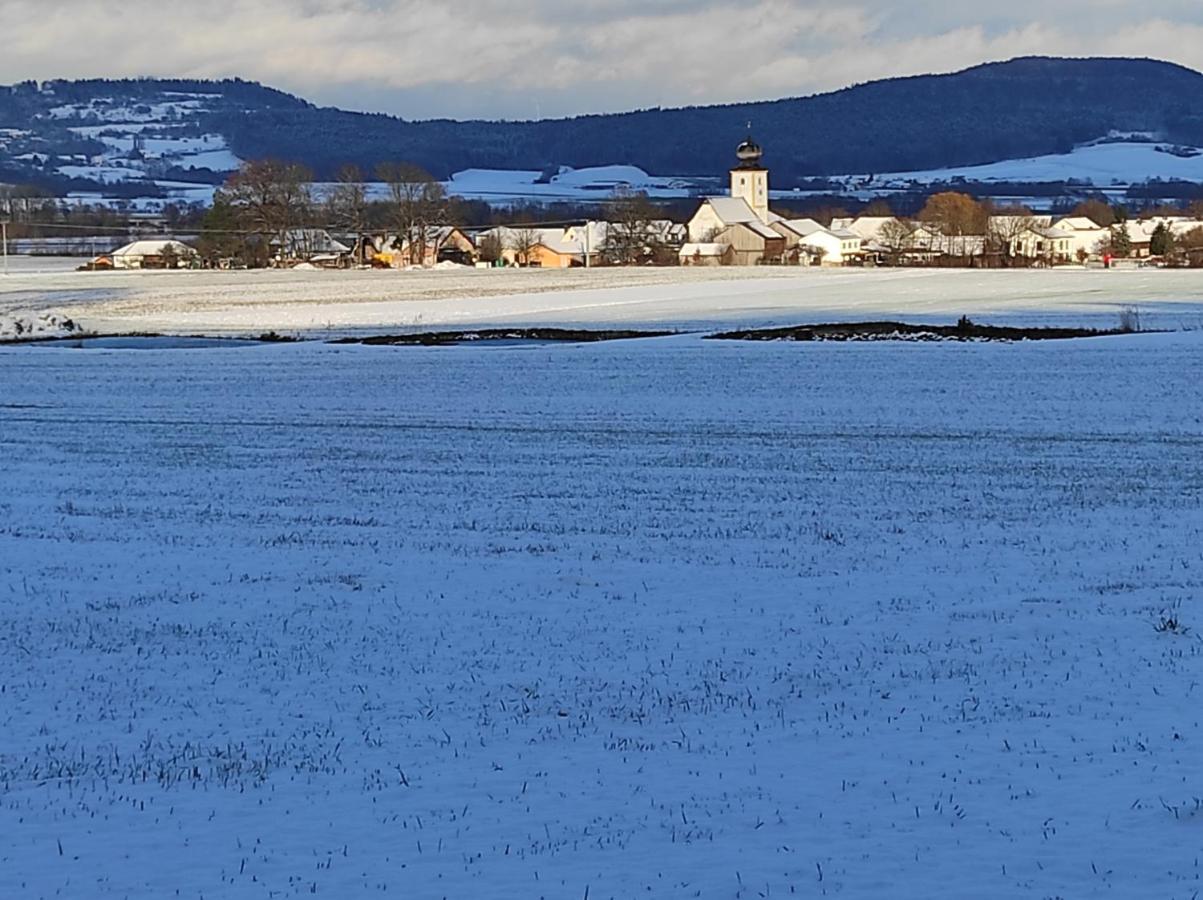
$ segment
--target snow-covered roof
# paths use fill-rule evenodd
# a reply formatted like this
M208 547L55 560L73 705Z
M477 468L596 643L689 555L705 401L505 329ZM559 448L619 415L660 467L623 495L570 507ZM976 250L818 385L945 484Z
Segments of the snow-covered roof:
M456 226L448 225L436 225L425 228L425 243L429 246L440 247L454 235L460 229ZM408 246L409 236L384 235L384 246L398 246L403 247Z
M1072 216L1060 219L1054 223L1054 227L1060 228L1073 231L1099 231L1104 229L1087 216Z
M760 219L744 199L732 197L713 197L706 200L713 210L720 221L725 225L742 224L753 222L760 223Z
M1071 240L1075 237L1075 233L1068 229L1053 226L1049 227L1041 227L1033 229L1036 233L1045 238L1051 240Z
M856 218L837 218L833 220L831 227L833 231L845 230L853 232L861 238L865 240L876 238L886 224L895 220L894 216L863 216Z
M583 246L580 241L568 239L565 235L565 230L560 228L545 228L515 229L504 226L498 226L482 233L478 236L478 240L494 235L506 249L513 249L519 238L524 238L523 232L528 231L532 232L533 242L557 254L574 256L583 254Z
M297 228L285 232L284 239L285 251L291 254L308 253L349 253L351 248L336 240L325 229L307 229ZM279 246L281 242L277 239L273 239L271 243L275 246Z
M174 240L138 240L130 243L114 251L110 256L117 257L142 257L161 256L168 252L168 248L178 256L195 255L195 249L181 242Z
M827 231L822 225L813 219L803 218L804 219L780 220L779 224L790 229L802 237L807 237L817 232Z
M763 238L777 240L782 238L782 235L758 219L753 219L752 221L748 221L737 223L741 226L749 229Z
M592 220L579 225L574 225L565 229L564 235L567 240L578 242L583 246L587 244L591 252L600 250L606 244L610 223L603 221Z

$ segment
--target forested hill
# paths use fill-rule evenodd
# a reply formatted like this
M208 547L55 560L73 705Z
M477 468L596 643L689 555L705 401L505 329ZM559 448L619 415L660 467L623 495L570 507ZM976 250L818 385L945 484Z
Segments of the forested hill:
M470 167L521 169L625 163L665 175L711 175L724 172L749 119L779 186L805 176L928 169L1060 152L1115 132L1146 132L1165 142L1203 145L1203 74L1177 65L1150 60L1025 58L977 67L954 74L883 80L811 97L717 106L662 109L534 122L419 121L321 108L286 94L245 81L104 81L29 83L0 89L0 129L33 129L70 144L73 125L108 121L102 114L89 119L90 102L138 102L152 120L164 95L208 96L189 110L166 104L173 123L224 136L231 150L241 158L276 157L305 162L325 176L349 161L369 171L380 161L403 160L420 164L439 177Z

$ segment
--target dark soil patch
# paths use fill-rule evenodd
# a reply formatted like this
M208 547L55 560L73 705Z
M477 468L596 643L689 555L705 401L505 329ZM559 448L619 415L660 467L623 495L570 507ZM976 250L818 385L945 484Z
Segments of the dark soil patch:
M963 319L955 325L917 325L892 321L805 325L778 328L736 331L711 335L707 339L722 340L769 341L981 341L1007 341L1060 340L1118 335L1131 332L1122 329L1060 328L1053 327L1033 328L982 325Z
M515 329L491 329L373 336L367 337L348 337L331 341L336 344L449 346L487 342L540 342L589 343L607 341L669 336L675 333L670 331L592 330L583 330L552 328L519 328Z
M74 335L39 337L0 341L0 346L33 346L75 349L121 349L126 350L203 349L247 347L269 343L293 342L299 339L276 335L270 333L256 337L214 337L160 334L139 332L120 334L106 334L82 332Z

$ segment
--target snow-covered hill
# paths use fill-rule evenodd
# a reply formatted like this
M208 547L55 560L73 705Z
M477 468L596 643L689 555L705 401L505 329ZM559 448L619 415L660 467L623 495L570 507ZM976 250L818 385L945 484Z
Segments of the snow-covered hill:
M903 189L915 183L929 184L950 182L957 179L986 183L1039 183L1075 181L1097 187L1128 186L1152 180L1203 182L1203 149L1155 142L1147 140L1100 141L1081 146L1068 153L1002 161L984 165L909 172L898 172L867 176L847 176L840 180L859 187L872 186Z
M0 85L0 183L35 184L59 196L88 202L125 201L144 207L211 200L213 189L246 158L300 160L326 179L350 162L371 173L380 162L411 161L444 179L450 194L497 203L603 200L617 187L629 187L666 200L721 190L737 135L726 120L747 121L732 108L704 107L538 122L419 122L318 108L301 99L249 82L133 80ZM964 181L1007 185L1007 197L1024 197L1023 184L1045 186L1031 194L1046 198L1105 190L1120 199L1130 186L1135 202L1158 193L1138 189L1152 180L1203 183L1203 126L1163 108L1132 85L1177 83L1177 97L1203 96L1203 76L1185 69L1140 61L1023 60L940 78L879 82L824 96L757 104L754 119L779 198L834 194L863 199ZM1064 105L1053 96L994 116L982 116L983 101L1013 87L1016 78L1059 79L1069 87L1127 84L1125 102L1113 91L1105 102ZM1058 195L1049 183L1068 184Z

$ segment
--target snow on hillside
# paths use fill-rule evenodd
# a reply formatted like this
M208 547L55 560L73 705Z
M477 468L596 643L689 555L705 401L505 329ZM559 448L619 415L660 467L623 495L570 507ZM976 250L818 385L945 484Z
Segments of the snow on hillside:
M574 169L564 167L547 181L541 182L542 173L537 171L471 169L455 173L446 184L448 192L457 196L494 202L534 200L565 200L604 201L618 188L628 188L658 198L677 198L690 196L697 183L696 179L650 175L638 167L621 165Z
M1034 183L1079 180L1098 186L1129 185L1155 179L1203 182L1203 150L1144 142L1114 141L1083 146L1065 154L1005 161L984 165L923 171L879 174L871 177L846 176L843 180L860 187L896 185L901 187L910 182L928 183L943 182L958 178L974 181Z
M27 348L0 350L5 491L0 499L0 864L5 897L71 897L740 898L1190 898L1198 888L1203 562L1203 429L1195 411L1199 333L1036 345L720 345L691 338L577 347L419 349L297 346L152 351Z
M47 117L56 120L84 120L117 124L132 123L159 123L193 115L210 107L213 100L220 99L221 94L210 94L167 92L162 96L173 98L150 103L140 103L114 98L96 98L87 103L62 104L47 111Z
M160 187L169 190L167 200L150 198L133 199L134 206L149 209L160 207L169 202L210 202L214 190L208 185L164 181L166 170L206 169L215 172L234 172L243 162L230 149L224 136L216 133L197 134L196 120L220 95L165 92L156 102L139 103L115 98L99 98L87 103L65 104L49 109L45 118L64 125L77 136L99 142L105 149L90 157L79 155L57 164L54 171L68 178L93 180L102 184L145 183L150 194ZM82 202L126 202L129 198L124 193L119 201L100 192L75 192L67 198ZM26 153L12 157L44 164L44 157ZM0 140L0 150L8 144Z

